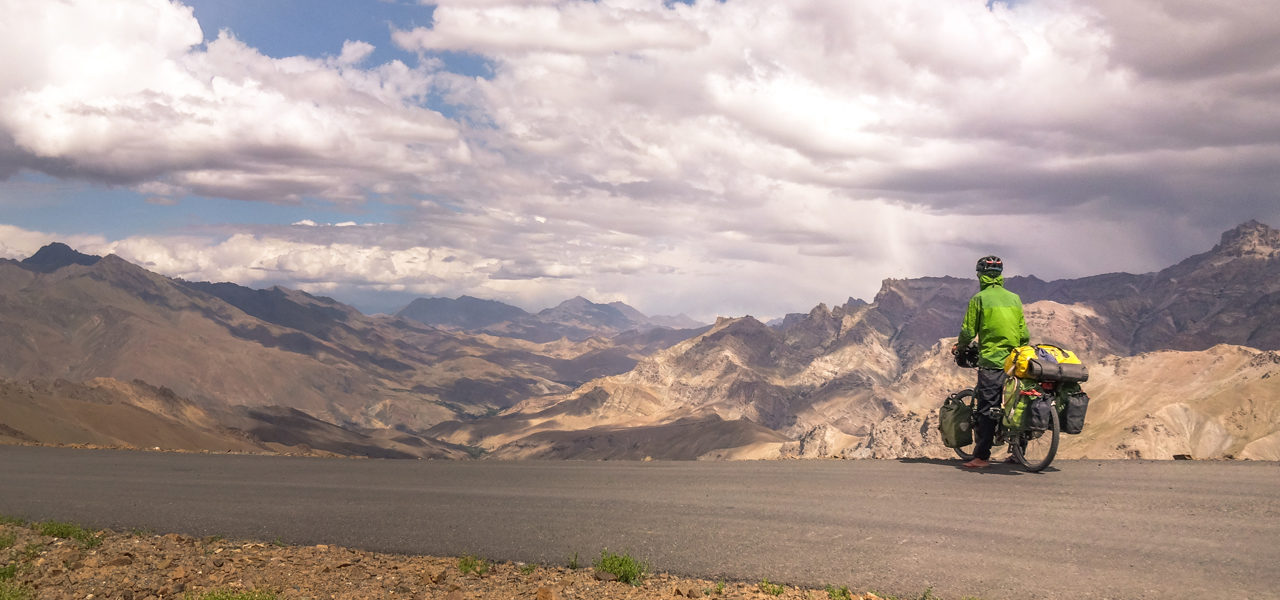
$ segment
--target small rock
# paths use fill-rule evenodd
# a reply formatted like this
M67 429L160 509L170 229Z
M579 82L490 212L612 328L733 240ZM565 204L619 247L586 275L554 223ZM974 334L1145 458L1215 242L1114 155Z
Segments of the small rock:
M464 594L461 590L455 590L450 592L446 595L444 600L466 600L466 596Z
M598 580L608 582L617 581L617 575L608 572L598 571L595 574L595 578Z
M134 560L132 556L128 554L125 554L107 562L105 566L128 566L133 564Z
M674 593L677 597L682 596L688 598L698 598L702 596L702 591L692 584L677 584L674 589Z
M180 565L171 572L170 577L175 580L184 578L188 575L187 571L185 567Z
M558 596L553 588L543 587L538 587L536 595L536 600L558 600Z
M426 569L422 574L422 579L423 583L438 584L446 580L446 570L442 568L436 567Z

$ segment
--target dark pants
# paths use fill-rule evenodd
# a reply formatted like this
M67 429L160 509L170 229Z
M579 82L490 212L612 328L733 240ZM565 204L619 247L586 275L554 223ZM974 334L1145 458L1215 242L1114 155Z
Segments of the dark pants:
M976 443L974 450L974 457L989 461L997 422L1001 415L1000 410L1002 403L1003 389L1006 379L1006 375L1002 369L995 369L979 368L975 395L977 403L978 421Z

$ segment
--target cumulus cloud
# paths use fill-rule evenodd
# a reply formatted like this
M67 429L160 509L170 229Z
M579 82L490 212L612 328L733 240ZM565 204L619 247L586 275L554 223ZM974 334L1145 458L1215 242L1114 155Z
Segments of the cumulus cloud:
M462 5L442 4L434 10L434 27L397 32L393 39L402 46L439 50L470 49L482 46L486 52L536 52L549 51L596 55L661 48L683 50L693 49L706 40L698 29L668 10L658 11L651 2L615 2L599 5L577 2L507 4L482 2Z
M425 181L467 158L468 151L456 125L415 101L427 92L429 73L393 62L365 70L351 67L373 52L369 43L349 41L336 59L268 58L225 31L207 45L190 8L163 0L49 3L8 2L0 32L0 55L10 67L0 74L0 134L12 141L8 160L55 175L122 184L169 186L174 192L276 202L295 202L303 195L358 202L379 184L391 191L417 192Z
M330 57L270 59L225 31L206 45L188 7L159 0L121 3L20 3L0 28L0 56L15 67L0 73L0 175L32 168L52 175L126 184L155 199L200 195L297 204L314 197L354 204L372 196L402 207L393 224L344 228L313 219L196 239L157 235L103 243L175 275L495 297L533 307L591 291L654 312L777 314L852 295L870 299L882 278L969 273L973 258L989 251L1007 255L1015 271L1049 278L1156 269L1210 246L1222 230L1253 217L1280 226L1280 24L1263 1L1214 6L1187 0L1017 2L903 0L898 2L581 0L440 0L428 27L396 27L394 43L421 56L418 64L366 65L373 46L350 39ZM483 79L446 71L437 52L477 55L492 68ZM1069 254L1036 248L1041 237L1078 241Z

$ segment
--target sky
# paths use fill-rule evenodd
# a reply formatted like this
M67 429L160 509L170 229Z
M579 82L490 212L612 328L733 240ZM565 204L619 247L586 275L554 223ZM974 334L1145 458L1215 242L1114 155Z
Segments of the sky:
M774 317L875 295L885 278L971 276L978 256L1002 255L1008 273L1058 280L1108 272L1153 272L1214 246L1222 232L1251 219L1280 227L1280 21L1270 0L1207 3L1197 0L850 1L846 0L447 0L421 4L399 0L0 0L0 254L20 260L53 240L92 254L114 254L167 276L263 287L282 285L336 298L369 313L394 311L416 297L473 295L537 310L578 295L600 302L623 301L650 315Z

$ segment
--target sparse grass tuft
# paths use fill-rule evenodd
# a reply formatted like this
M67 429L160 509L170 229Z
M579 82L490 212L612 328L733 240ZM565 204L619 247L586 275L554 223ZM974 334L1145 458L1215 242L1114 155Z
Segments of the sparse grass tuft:
M758 585L758 589L762 592L769 595L778 596L784 592L784 585L771 583L766 577Z
M828 585L825 590L831 600L852 600L852 593L848 586L842 586L838 588L834 586Z
M932 587L928 587L916 600L942 600L938 596L934 595ZM872 593L884 600L901 600L898 596L872 591ZM972 597L967 597L963 600L980 600Z
M579 556L577 552L574 552L571 558L568 560L567 567L572 570L578 570L581 566L579 560Z
M626 583L634 586L639 584L647 573L649 567L647 563L638 560L625 553L621 554L612 553L606 549L601 552L600 559L592 564L596 571L610 573L616 576L619 582Z
M0 581L0 600L30 600L33 596L32 592L26 588L10 581Z
M467 555L460 558L458 562L458 567L461 573L465 575L473 573L478 576L482 576L486 574L490 567L487 561L482 558L479 558L473 555Z
M537 565L530 563L531 564L526 564L520 567L520 573L524 575L531 575L537 569Z
M0 569L0 582L3 582L11 580L16 576L17 572L18 564L14 563Z
M21 553L22 558L28 561L36 559L44 549L44 544L38 543L28 543L23 549Z
M103 541L91 532L76 524L56 521L46 521L35 524L35 529L41 534L46 536L78 540L85 547L96 547Z
M8 533L10 534L0 535L0 550L4 550L13 547L16 543L17 536L13 533Z
M25 520L18 518L5 515L0 515L0 525L12 525L23 526L27 524Z
M272 592L259 590L251 591L242 591L217 590L200 593L199 595L189 593L183 597L186 600L277 600L276 594Z
M716 595L723 594L726 588L726 582L722 579L717 582L715 589Z

